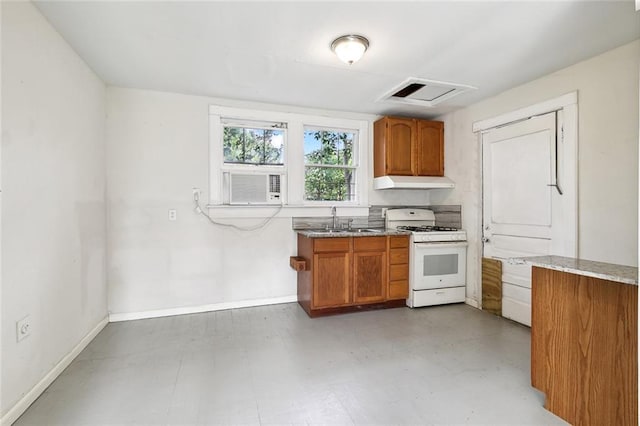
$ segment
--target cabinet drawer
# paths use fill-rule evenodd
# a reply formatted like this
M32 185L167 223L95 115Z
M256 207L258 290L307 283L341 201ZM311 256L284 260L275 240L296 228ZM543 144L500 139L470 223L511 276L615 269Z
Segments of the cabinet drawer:
M389 246L391 249L396 248L408 248L409 246L409 236L390 236L389 239Z
M407 264L409 259L409 248L403 249L397 248L390 250L389 258L389 262L391 265L396 264Z
M353 240L354 247L354 251L386 251L386 237L354 237Z
M390 281L403 280L408 280L409 275L409 271L408 264L399 264L397 265L390 265L389 268L390 274L389 279Z
M350 238L321 238L317 239L314 239L314 252L348 252L350 248Z
M409 292L409 286L407 280L401 280L397 281L390 281L389 286L388 299L392 300L403 299L407 299Z

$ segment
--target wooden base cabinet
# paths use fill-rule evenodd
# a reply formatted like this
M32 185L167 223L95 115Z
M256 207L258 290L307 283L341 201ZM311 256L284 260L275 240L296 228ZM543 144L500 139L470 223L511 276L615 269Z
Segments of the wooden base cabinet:
M531 385L546 394L545 408L574 425L638 425L638 331L637 324L638 286L615 282L533 266L532 271Z
M389 236L389 243L388 261L389 265L389 276L388 299L406 299L409 294L409 238L406 236Z
M387 261L386 257L387 249L387 237L359 237L353 239L353 284L354 289L353 300L355 304L359 304L385 301L386 297L387 270Z
M408 253L397 255L397 249L408 251L409 236L393 236L329 238L310 238L298 234L298 257L306 261L306 269L298 272L298 302L311 317L315 316L355 310L365 307L391 306L404 306L408 291Z
M323 285L313 286L313 303L312 305L313 309L340 306L350 303L350 271L351 257L349 252L336 252L334 253L316 253L313 257L315 267L313 277L313 282L323 283Z

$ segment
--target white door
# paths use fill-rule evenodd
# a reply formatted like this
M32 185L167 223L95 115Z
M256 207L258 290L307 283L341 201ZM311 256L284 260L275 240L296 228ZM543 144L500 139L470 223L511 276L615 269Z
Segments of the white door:
M483 153L483 230L484 256L503 260L502 288L503 292L502 307L503 316L527 325L531 325L531 266L513 265L506 260L512 257L563 254L557 248L562 245L562 230L557 228L562 225L562 184L556 161L562 158L557 143L561 143L557 129L561 129L561 112L553 112L490 130L482 135Z

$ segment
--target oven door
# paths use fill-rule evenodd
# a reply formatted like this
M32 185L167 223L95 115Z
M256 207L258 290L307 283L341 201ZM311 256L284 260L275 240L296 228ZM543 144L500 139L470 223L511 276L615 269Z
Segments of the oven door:
M431 242L429 243L414 243L412 246L413 253L411 257L412 272L410 282L411 290L421 290L465 286L466 284L466 254L467 242L461 242L441 243Z

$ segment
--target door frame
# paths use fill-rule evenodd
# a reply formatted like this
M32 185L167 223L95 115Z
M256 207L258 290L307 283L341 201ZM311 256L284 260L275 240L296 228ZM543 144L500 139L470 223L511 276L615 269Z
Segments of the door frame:
M558 129L558 134L562 133L562 149L558 151L558 157L562 156L562 183L563 197L562 213L563 221L574 225L570 226L563 226L563 234L565 238L562 246L555 245L556 255L578 258L578 218L578 178L577 174L578 166L578 92L574 91L558 97L490 118L474 122L471 129L477 136L480 153L480 207L482 211L479 218L477 241L482 241L483 235L484 171L482 134L497 127L501 127L539 115L559 111L562 115L562 129ZM484 252L484 244L481 249L481 255L477 260L477 267L480 272L480 278L476 295L481 295L482 259ZM483 303L480 296L479 305Z

